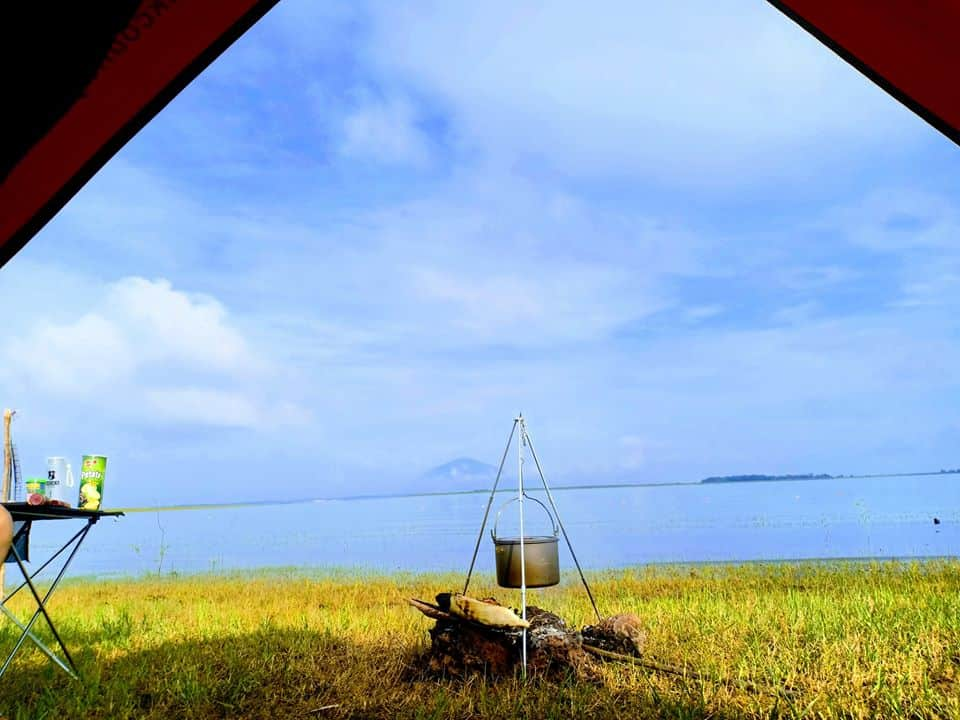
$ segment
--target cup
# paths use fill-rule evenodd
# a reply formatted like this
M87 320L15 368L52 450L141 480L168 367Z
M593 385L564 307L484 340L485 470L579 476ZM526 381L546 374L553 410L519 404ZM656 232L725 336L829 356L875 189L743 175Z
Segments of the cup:
M74 478L70 463L63 457L56 456L47 458L47 468L46 494L49 499L58 501L67 504L71 504L74 494Z

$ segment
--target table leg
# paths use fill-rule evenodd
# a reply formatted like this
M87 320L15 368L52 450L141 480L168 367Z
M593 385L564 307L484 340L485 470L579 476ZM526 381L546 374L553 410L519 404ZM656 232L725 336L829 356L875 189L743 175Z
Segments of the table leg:
M58 554L71 544L75 542L74 546L52 584L42 599L32 581L33 576L28 572L15 548L11 547L14 557L37 604L38 608L25 627L21 622L16 623L23 631L14 648L0 669L0 678L5 673L14 657L28 637L51 657L53 653L42 644L39 640L31 631L33 625L42 613L69 665L69 669L56 658L57 662L71 677L78 679L76 667L67 649L46 610L46 604L60 582L86 536L93 522L88 522L86 526L61 548ZM4 611L10 616L9 612L4 606Z
M4 605L0 605L0 610L30 638L39 649L43 652L54 662L70 675L76 678L77 677L73 670L68 666L58 657L38 638L9 610ZM3 672L0 672L0 677L2 677Z
M80 530L38 568L28 576L32 579L39 574L67 549L81 534L85 534L89 528L89 524ZM0 600L0 604L6 603L28 584L26 580Z

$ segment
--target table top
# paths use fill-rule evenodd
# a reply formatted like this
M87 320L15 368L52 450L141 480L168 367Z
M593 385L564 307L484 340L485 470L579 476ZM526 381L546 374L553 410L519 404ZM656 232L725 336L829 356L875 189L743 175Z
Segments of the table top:
M78 508L50 505L31 505L25 502L6 502L1 504L10 512L13 521L68 519L85 519L95 521L102 517L115 517L124 515L123 511L95 510L85 510Z

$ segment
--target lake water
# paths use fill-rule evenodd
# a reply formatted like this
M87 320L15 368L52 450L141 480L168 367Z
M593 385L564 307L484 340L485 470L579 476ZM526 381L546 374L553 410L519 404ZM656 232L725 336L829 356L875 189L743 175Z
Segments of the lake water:
M911 478L856 479L554 490L556 504L578 557L585 568L611 568L652 563L834 558L955 556L960 552L960 487L955 475ZM357 568L385 571L467 570L488 498L487 494L374 499L324 500L294 504L131 513L116 520L107 518L94 527L72 566L70 575L139 575L147 573L222 571L262 567ZM31 541L35 557L42 558L79 527L72 522L37 523ZM550 523L538 507L527 504L527 534L542 534ZM489 524L478 556L478 573L494 574ZM516 529L516 502L504 512L502 535ZM569 569L573 565L561 539L561 565ZM497 494L494 511L509 495Z

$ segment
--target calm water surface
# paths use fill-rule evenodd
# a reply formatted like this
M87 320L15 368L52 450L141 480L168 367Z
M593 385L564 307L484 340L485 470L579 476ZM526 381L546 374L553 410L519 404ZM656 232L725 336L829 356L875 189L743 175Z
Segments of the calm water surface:
M937 477L800 481L627 488L555 489L555 500L580 562L589 569L669 562L741 561L818 558L955 556L960 552L960 486L955 476ZM214 571L283 566L314 568L350 567L384 571L467 570L488 497L484 494L376 499L326 500L298 504L132 513L118 520L106 519L95 526L71 568L70 575L137 575L152 573ZM37 523L31 537L35 557L42 558L79 527L69 521ZM529 534L543 534L550 524L543 512L530 503L526 522ZM493 574L493 550L487 527L478 558L478 572ZM516 502L504 512L502 535L516 530ZM573 567L567 550L561 545L561 564ZM510 497L498 494L493 510Z

